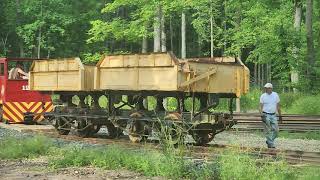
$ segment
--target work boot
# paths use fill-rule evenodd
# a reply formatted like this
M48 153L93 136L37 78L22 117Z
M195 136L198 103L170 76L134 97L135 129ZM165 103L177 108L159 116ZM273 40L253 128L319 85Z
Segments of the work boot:
M268 143L268 141L266 141L267 147L270 148L275 149L275 146Z

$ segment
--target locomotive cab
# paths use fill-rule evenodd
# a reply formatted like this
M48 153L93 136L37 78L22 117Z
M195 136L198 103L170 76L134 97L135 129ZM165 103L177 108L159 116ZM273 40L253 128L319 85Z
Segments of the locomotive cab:
M0 109L1 107L0 116L1 120L7 123L30 123L39 122L44 119L42 113L52 111L53 105L52 107L51 99L50 95L41 93L37 91L30 91L28 84L28 71L34 59L5 58L0 58Z

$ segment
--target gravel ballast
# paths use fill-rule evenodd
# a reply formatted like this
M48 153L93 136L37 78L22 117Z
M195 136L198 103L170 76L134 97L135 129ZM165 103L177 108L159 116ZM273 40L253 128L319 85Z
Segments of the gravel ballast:
M240 132L228 131L224 131L224 132L217 134L214 139L210 144L231 145L258 148L266 148L265 138L260 135L254 133ZM276 148L282 150L292 150L312 152L320 152L320 140L294 139L289 139L278 137L275 142ZM33 135L29 133L24 133L14 130L4 128L0 127L0 140L10 137L23 138L30 137ZM95 147L100 146L84 142L78 141L68 141L61 139L53 139L55 144L61 147L66 145L76 147L85 148L90 146ZM103 127L99 133L105 134Z
M215 144L232 145L237 145L246 147L261 148L266 148L267 146L265 142L266 140L265 138L253 133L238 132L234 132L224 131L224 132L217 134L214 139L211 143ZM276 149L283 150L294 150L299 151L316 152L320 152L320 141L318 140L295 139L288 139L280 137L278 137L275 141L275 143Z

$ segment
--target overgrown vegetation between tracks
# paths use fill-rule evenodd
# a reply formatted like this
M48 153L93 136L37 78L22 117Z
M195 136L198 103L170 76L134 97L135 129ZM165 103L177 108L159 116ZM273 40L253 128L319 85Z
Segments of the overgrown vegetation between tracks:
M59 168L74 166L90 166L107 169L117 169L121 168L139 172L147 176L162 176L172 178L209 179L319 179L320 174L317 168L308 167L299 168L290 166L284 161L264 158L259 160L244 152L234 151L227 151L219 155L215 161L207 162L194 162L184 158L183 156L178 156L174 153L177 149L172 149L172 153L155 151L141 150L131 150L116 146L75 146L71 144L67 145L63 145L45 137L37 136L36 137L20 138L9 138L0 142L0 159L7 159L33 158L44 155L48 156L50 167Z

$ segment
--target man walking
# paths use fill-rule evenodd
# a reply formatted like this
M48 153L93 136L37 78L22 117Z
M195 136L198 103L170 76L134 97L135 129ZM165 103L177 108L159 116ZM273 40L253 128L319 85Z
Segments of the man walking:
M260 109L259 109L263 123L264 123L264 128L266 139L266 141L268 148L275 148L274 141L278 135L279 129L278 124L278 120L276 114L278 112L280 124L282 121L280 105L280 99L277 93L272 91L273 86L271 83L267 83L264 87L266 92L262 94L260 98Z

